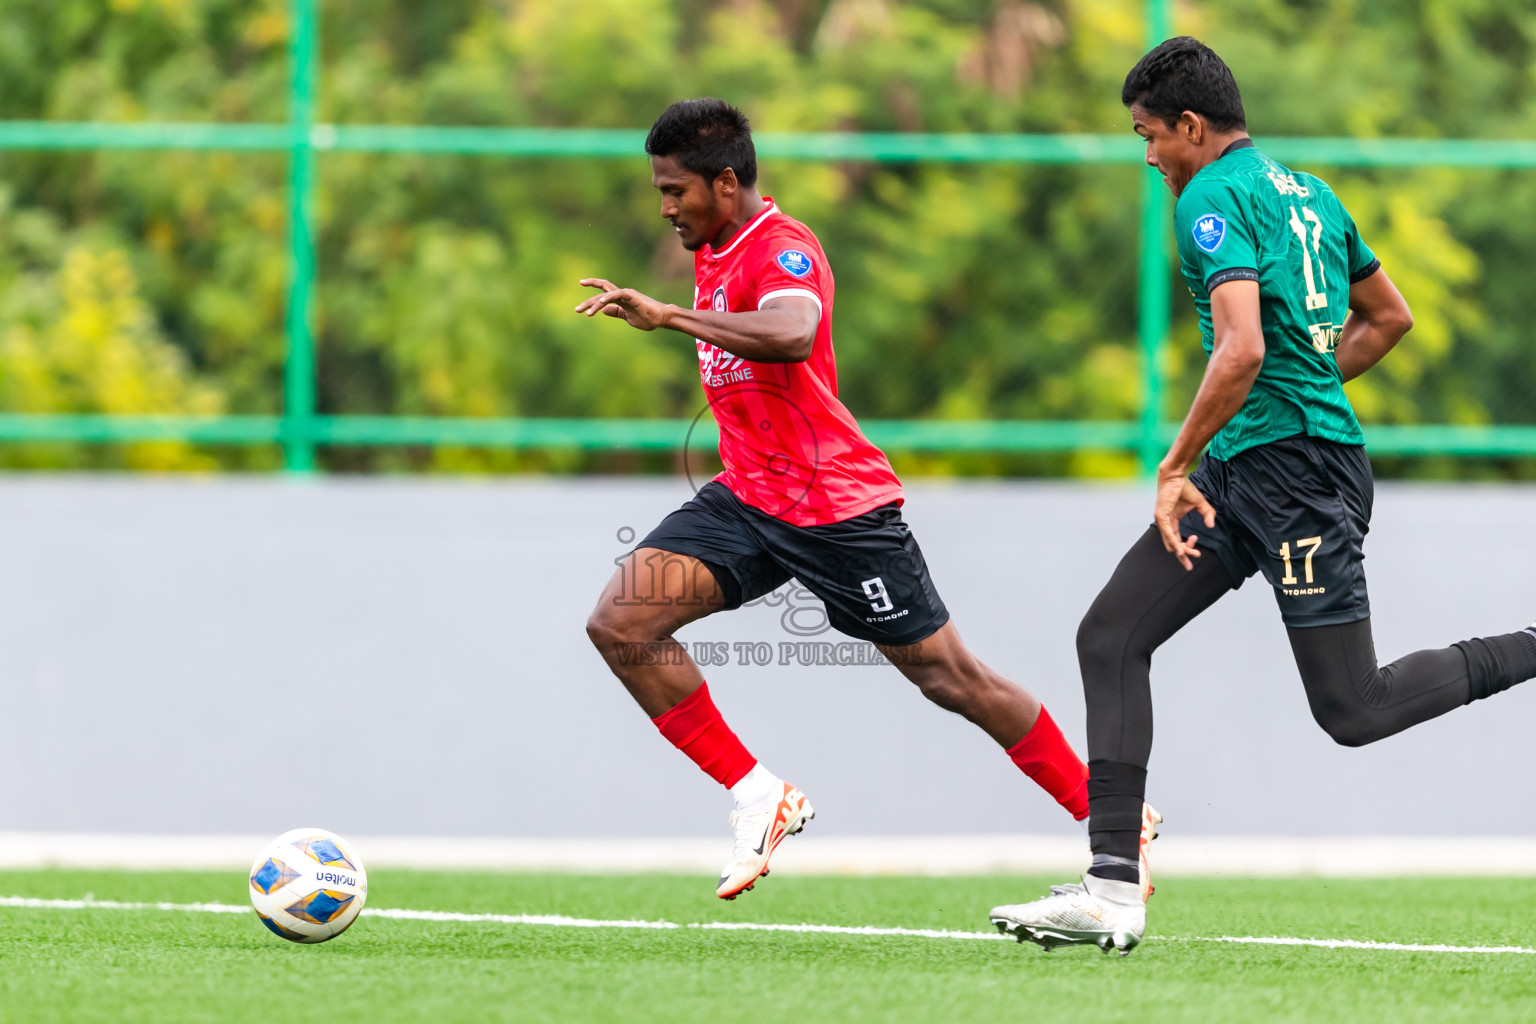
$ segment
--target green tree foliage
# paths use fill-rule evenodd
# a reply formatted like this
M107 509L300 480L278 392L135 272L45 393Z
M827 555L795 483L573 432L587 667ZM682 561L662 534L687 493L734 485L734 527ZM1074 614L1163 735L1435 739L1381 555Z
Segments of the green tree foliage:
M323 0L322 121L342 123L645 127L671 99L713 93L741 103L760 130L1129 132L1117 89L1144 42L1139 0L590 0L578 8L558 0ZM580 276L604 275L683 303L691 296L691 261L660 223L644 157L571 161L327 153L321 159L320 401L323 412L470 416L692 416L701 405L693 349L678 336L573 317ZM1138 172L1131 167L830 164L773 160L763 166L763 188L819 232L838 277L837 345L844 400L864 418L1134 418L1141 396L1134 330ZM285 163L265 154L5 152L0 165L0 411L272 413L281 409ZM1237 69L1255 135L1529 137L1536 120L1536 19L1525 0L1194 0L1178 6L1179 25L1212 43ZM1418 328L1380 371L1351 386L1362 415L1372 422L1531 422L1536 366L1526 355L1527 261L1536 248L1536 174L1311 168L1334 183L1416 311ZM0 23L0 118L279 121L284 120L288 0L9 0ZM12 465L270 466L273 453L150 446L99 452L58 445L0 449ZM456 469L594 465L546 455L330 453L337 466L431 465ZM1128 456L1084 455L1043 460L908 458L906 469L1129 473ZM1187 303L1176 295L1168 416L1178 416L1204 368Z

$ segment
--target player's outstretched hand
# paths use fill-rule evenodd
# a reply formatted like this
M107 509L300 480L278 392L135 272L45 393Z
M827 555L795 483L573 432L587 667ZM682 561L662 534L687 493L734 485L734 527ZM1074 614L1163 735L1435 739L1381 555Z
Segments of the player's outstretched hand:
M581 286L599 289L603 294L589 298L575 307L575 311L590 317L601 311L606 316L625 319L632 327L648 331L663 326L669 307L633 289L620 288L605 279L589 278L580 280Z
M1183 537L1179 528L1180 519L1191 510L1198 510L1208 529L1215 526L1216 511L1201 492L1191 483L1183 469L1160 467L1159 472L1154 519L1167 551L1174 555L1186 570L1193 570L1192 559L1201 557L1202 553L1197 548L1198 536Z

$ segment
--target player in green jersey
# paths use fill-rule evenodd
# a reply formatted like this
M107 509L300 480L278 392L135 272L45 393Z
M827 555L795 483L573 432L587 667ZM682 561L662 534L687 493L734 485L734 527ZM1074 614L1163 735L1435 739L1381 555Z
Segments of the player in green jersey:
M1413 654L1384 667L1376 662L1362 561L1374 493L1361 430L1342 388L1385 356L1413 325L1410 310L1326 182L1271 161L1249 139L1240 94L1230 70L1213 51L1190 37L1170 39L1147 54L1128 75L1121 93L1153 166L1178 198L1175 221L1181 268L1197 307L1209 366L1189 413L1159 470L1154 523L1124 558L1082 622L1077 645L1087 701L1092 864L1081 885L1058 886L1047 899L992 910L999 929L1046 945L1093 944L1127 953L1145 933L1145 907L1137 885L1139 830L1152 732L1149 668L1153 651L1218 599L1261 571L1274 589L1313 716L1340 745L1362 746L1536 676L1536 627ZM1187 467L1205 452L1192 477Z

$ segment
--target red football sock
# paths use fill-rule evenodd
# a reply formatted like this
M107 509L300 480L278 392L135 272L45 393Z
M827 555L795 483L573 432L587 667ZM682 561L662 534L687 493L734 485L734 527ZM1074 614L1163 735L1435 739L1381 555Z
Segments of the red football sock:
M1067 741L1043 705L1038 720L1028 733L1007 753L1016 765L1030 778L1044 789L1077 820L1083 820L1089 813L1087 783L1089 771Z
M663 735L715 780L728 788L734 786L758 763L726 723L711 698L706 682L686 698L653 721Z

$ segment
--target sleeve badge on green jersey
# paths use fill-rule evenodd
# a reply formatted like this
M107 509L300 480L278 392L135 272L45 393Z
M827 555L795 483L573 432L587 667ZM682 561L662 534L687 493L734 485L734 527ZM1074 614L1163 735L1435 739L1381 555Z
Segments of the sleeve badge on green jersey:
M1192 229L1192 233L1197 246L1207 254L1213 254L1218 250L1224 241L1227 225L1222 217L1214 213L1207 213L1197 218Z

